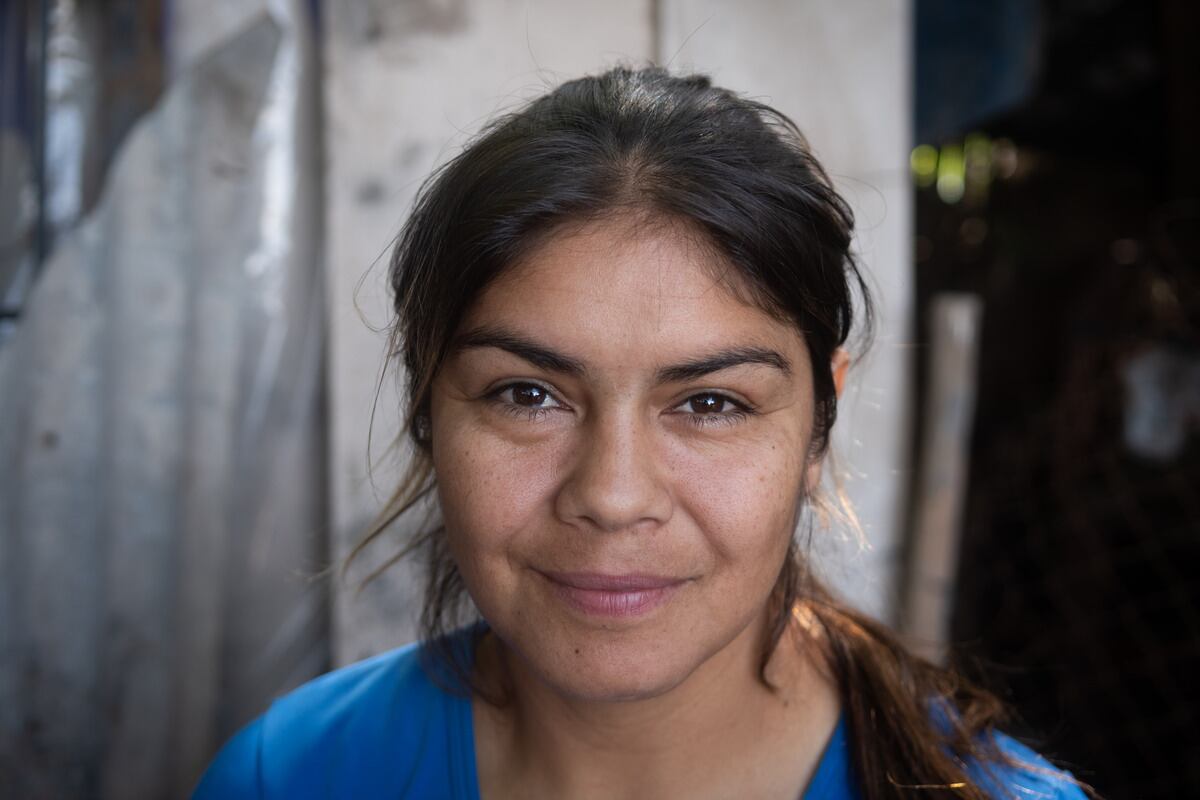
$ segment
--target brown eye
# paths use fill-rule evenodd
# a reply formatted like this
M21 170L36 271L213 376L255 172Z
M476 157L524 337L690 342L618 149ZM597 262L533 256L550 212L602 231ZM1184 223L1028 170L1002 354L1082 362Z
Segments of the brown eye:
M545 409L558 408L563 406L548 389L537 384L523 382L506 384L490 396L503 405L515 409L526 409L532 411L539 411Z
M726 407L730 402L726 397L716 394L708 393L692 396L688 401L688 405L690 410L695 413L720 413L727 410Z
M675 407L672 411L683 415L689 424L702 428L737 425L757 413L749 404L719 392L708 391L692 395Z
M528 407L537 407L543 405L548 397L548 393L541 387L533 384L517 384L512 387L512 399L515 404Z

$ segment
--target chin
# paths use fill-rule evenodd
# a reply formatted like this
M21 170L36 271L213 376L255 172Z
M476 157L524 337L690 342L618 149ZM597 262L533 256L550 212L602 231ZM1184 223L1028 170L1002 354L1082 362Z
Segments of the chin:
M593 658L574 665L569 669L556 670L543 675L543 679L554 686L559 693L582 701L619 703L650 699L667 693L685 681L693 670L681 665L658 663L643 663L636 659Z
M531 676L563 696L589 702L627 702L648 699L667 693L685 681L705 659L694 642L682 643L660 631L608 630L578 630L558 636L543 629L549 636L543 637L525 635L507 639L509 648L529 670Z

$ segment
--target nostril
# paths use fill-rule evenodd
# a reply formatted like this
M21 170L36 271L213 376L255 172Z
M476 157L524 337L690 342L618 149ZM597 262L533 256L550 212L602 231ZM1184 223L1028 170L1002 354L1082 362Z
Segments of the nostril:
M560 487L557 503L560 516L566 521L581 522L602 531L621 531L669 519L671 511L670 493L665 483L665 477L646 439L635 430L602 431L578 451L578 457Z

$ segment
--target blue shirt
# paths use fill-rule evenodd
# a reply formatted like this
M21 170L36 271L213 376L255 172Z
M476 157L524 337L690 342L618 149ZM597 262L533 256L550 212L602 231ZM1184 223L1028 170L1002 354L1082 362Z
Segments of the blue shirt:
M273 703L269 710L230 740L207 770L193 796L193 800L341 798L418 798L422 800L479 800L475 756L471 701L449 693L432 682L421 667L417 645L410 645L333 672L312 681ZM1046 773L1011 770L996 775L1006 791L996 792L996 782L976 774L976 779L999 797L1013 796L1026 800L1084 800L1080 790L1033 752L1008 737L999 736L1001 747L1020 761L1050 770ZM860 800L850 759L848 736L843 718L834 731L802 800Z

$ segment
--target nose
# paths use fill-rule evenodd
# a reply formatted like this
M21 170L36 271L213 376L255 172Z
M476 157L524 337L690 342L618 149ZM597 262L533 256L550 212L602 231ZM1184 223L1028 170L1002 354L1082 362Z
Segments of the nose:
M606 533L665 523L672 516L673 500L656 452L654 431L636 419L636 414L614 412L607 415L597 415L585 427L569 471L556 496L556 510L562 520Z

